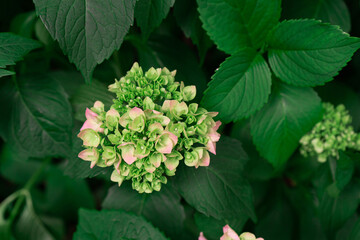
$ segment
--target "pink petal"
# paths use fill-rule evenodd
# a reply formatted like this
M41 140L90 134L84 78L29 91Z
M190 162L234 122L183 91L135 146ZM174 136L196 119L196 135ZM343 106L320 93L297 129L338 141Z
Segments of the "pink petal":
M95 118L99 115L97 114L89 109L90 108L86 108L86 112L85 113L86 119L97 119Z
M108 116L112 116L119 117L120 119L120 115L119 112L114 109L110 109L106 114Z
M209 140L207 144L207 148L209 151L210 152L214 154L215 156L216 154L216 143L215 143L210 140Z
M201 166L209 166L210 162L210 157L208 153L206 152L208 151L204 151L204 155L199 161L198 165Z
M143 114L144 114L143 110L142 110L139 108L135 107L133 108L129 111L129 115L131 119L134 119L139 116Z
M162 147L159 147L157 148L158 152L166 154L170 154L171 153L173 148L173 145L170 141L170 143Z
M216 121L215 124L215 126L213 128L214 131L217 131L221 125L222 123L220 121Z
M219 239L222 240L226 240L230 238L232 239L230 240L240 240L239 236L237 234L234 230L229 227L229 225L225 225L223 228L223 231L224 235Z
M94 104L94 108L97 108L102 107L105 105L100 101L96 101Z
M174 134L170 132L165 132L168 133L170 138L172 140L174 147L176 145L178 141L178 137Z
M208 134L208 136L212 142L218 142L220 138L220 134L216 132L210 132L212 133Z
M207 240L204 236L202 231L201 233L200 231L200 234L198 240Z
M97 132L102 132L105 130L99 126L101 126L101 122L99 122L93 119L89 119L87 120L86 120L80 130L81 131L85 129L92 129Z
M134 160L138 159L132 154L128 152L124 153L122 151L122 156L125 162L130 165L134 162L136 161Z
M91 168L93 168L96 164L96 162L94 161L92 161L90 167Z

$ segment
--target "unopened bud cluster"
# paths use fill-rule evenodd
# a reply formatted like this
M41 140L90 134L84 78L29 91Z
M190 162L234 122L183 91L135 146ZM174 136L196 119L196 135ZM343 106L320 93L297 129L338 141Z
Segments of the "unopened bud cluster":
M175 72L171 72L165 68L161 69L149 69L145 74L136 62L127 75L109 86L109 91L117 93L117 97L109 110L105 111L103 103L97 101L91 109L86 109L86 120L78 136L83 140L83 144L86 149L79 153L80 158L87 161L91 161L91 167L97 166L102 167L114 167L111 177L111 180L120 184L125 180L131 180L133 188L142 193L149 193L161 190L161 184L167 184L167 176L173 176L181 160L186 166L209 166L210 158L208 151L215 154L216 144L220 137L217 131L221 123L213 120L217 113L207 111L194 103L186 104L196 96L196 86L185 86L174 81Z
M339 151L344 151L347 149L351 149L360 150L360 135L356 133L351 125L352 119L344 105L339 105L336 107L329 103L323 103L324 112L323 119L315 125L312 131L302 137L300 141L301 146L300 151L305 157L310 156L317 156L318 162L325 162L330 157L339 158Z

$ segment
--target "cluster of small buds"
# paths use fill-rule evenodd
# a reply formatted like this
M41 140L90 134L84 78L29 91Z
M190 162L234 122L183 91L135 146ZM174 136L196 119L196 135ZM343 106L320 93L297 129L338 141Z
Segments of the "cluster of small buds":
M105 111L103 102L97 101L91 109L86 109L86 120L78 135L83 141L83 145L86 149L79 153L79 158L91 162L91 167L97 166L102 167L113 167L111 180L121 185L124 180L131 180L133 189L141 193L150 193L155 190L160 192L161 184L167 184L167 176L173 176L179 164L183 159L185 165L192 167L208 166L210 162L209 152L216 154L216 143L221 136L217 131L222 122L213 120L217 113L209 112L195 103L187 104L186 101L190 101L197 95L195 86L184 87L183 83L174 82L175 72L170 73L167 69L151 69L143 75L142 70L136 62L133 67L120 82L110 85L109 89L116 91L118 99L115 100L109 111ZM147 81L149 87L144 95L144 88L133 87L128 84L136 85ZM171 91L159 91L172 94L168 95L157 94L158 85L171 89ZM131 79L125 87L126 91L122 87L121 83ZM130 101L128 96L135 97L138 101ZM169 96L177 96L177 99L167 99ZM180 85L180 92L175 91ZM120 83L119 88L114 86Z
M339 105L336 107L329 103L323 103L324 113L322 120L315 125L312 131L303 136L300 140L301 147L300 151L303 156L317 156L318 162L325 162L330 157L337 159L339 158L339 151L344 151L348 149L360 150L360 135L356 133L351 125L352 119L344 105Z
M220 240L265 240L262 238L256 238L254 234L247 232L242 233L240 236L228 225L227 225L223 227L223 234L220 238ZM199 237L198 240L207 240L204 236L202 232L201 232Z
M150 68L144 75L142 68L136 62L126 76L122 77L118 82L116 79L114 84L109 85L109 91L117 94L117 98L114 102L113 108L117 110L121 114L127 112L130 108L137 107L141 108L145 106L150 107L148 102L143 101L148 97L156 104L160 104L165 100L177 100L178 102L185 101L190 101L196 96L196 90L195 86L186 86L182 83L175 82L176 70L171 72L166 68Z

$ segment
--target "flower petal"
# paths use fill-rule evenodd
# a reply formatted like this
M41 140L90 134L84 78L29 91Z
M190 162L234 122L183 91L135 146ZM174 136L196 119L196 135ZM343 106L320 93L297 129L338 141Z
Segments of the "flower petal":
M86 108L86 112L85 113L86 119L97 119L95 118L99 115L97 114L89 109L90 108Z
M229 225L226 225L223 227L223 231L224 235L219 239L222 240L240 240L240 239L236 232L232 229L231 229Z
M139 116L144 114L143 110L139 108L135 107L133 108L129 111L129 115L131 119L134 119Z
M207 240L204 236L202 231L201 233L200 231L200 234L198 240Z
M206 146L209 151L210 152L214 154L215 156L216 154L216 143L212 142L209 138L209 140Z

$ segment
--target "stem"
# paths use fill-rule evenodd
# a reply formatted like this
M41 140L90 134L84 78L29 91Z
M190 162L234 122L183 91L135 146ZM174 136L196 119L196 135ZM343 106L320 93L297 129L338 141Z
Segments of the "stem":
M43 162L42 164L27 182L24 187L23 189L30 191L30 190L39 179L43 171L51 161L51 158L46 158ZM9 225L12 225L22 206L24 202L25 198L24 196L20 196L17 200L10 214L9 221Z

